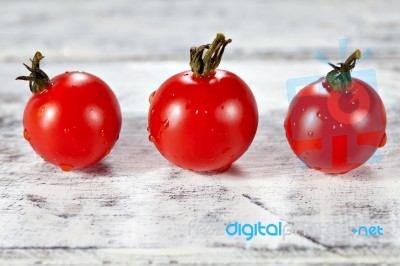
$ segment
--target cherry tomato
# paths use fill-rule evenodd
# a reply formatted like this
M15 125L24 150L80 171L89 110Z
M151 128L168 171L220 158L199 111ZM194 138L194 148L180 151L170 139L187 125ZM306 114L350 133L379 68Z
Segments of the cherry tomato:
M149 138L164 157L177 166L194 171L214 171L221 172L227 170L249 147L256 133L258 122L258 114L256 101L251 91L244 81L234 74L223 70L215 70L218 64L214 64L211 70L204 68L201 74L194 64L193 60L198 60L199 64L204 66L201 48L209 49L205 57L210 54L217 54L220 58L226 44L230 42L222 34L218 34L216 40L210 45L192 49L192 71L186 71L175 75L166 80L150 97L150 105L148 119ZM215 60L220 60L216 55ZM222 52L216 50L222 48Z
M308 85L298 92L291 103L284 123L287 139L292 149L299 159L309 167L328 173L345 173L361 165L369 159L379 147L385 146L386 140L386 113L382 100L374 89L363 81L350 76L350 70L354 68L356 59L360 58L361 54L358 49L343 63L338 67L331 64L334 68L328 75Z
M58 166L63 170L68 171L74 168L85 168L99 161L111 151L119 136L121 125L121 114L119 104L116 97L107 84L96 76L83 72L66 72L49 80L47 76L39 67L39 61L44 57L37 53L34 59L32 68L27 68L33 73L29 76L17 78L30 81L30 86L33 93L26 105L23 116L24 136L29 142L33 149L46 161Z

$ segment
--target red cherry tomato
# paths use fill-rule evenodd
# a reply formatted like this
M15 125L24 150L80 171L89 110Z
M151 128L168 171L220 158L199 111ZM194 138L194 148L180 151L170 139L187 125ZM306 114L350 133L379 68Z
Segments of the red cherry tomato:
M149 129L149 138L164 157L177 166L194 171L224 171L248 149L255 135L258 122L258 114L256 102L251 91L244 81L234 74L223 70L213 70L204 77L190 71L183 72L171 77L162 84L159 89L150 96L150 105L148 119Z
M32 147L44 160L58 166L67 171L76 168L84 168L99 161L111 151L119 136L121 125L121 113L117 98L107 84L97 77L88 73L80 72L66 72L53 78L45 89L41 88L40 91L35 91L35 84L33 84L33 94L26 105L23 117L24 135ZM33 71L31 77L35 75Z
M326 78L322 78L300 90L291 103L284 124L288 141L295 154L309 167L328 173L345 173L363 164L374 154L378 147L382 147L386 142L386 114L382 100L374 89L362 80L351 78L349 83L343 84L343 75L339 76L340 69L338 67L334 77L328 75ZM349 74L360 54L354 57L349 62L354 62L350 67L345 74ZM335 90L335 85L340 90Z

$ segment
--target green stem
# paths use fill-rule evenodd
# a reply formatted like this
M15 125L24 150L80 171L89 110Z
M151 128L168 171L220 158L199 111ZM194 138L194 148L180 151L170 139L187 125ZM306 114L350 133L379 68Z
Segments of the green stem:
M40 93L47 89L51 84L50 80L46 73L40 69L40 62L44 57L40 52L36 52L32 61L30 58L32 65L30 68L27 64L22 64L31 72L29 76L20 76L15 79L17 80L24 80L29 81L29 86L32 93Z
M355 66L356 60L361 58L361 51L357 49L357 50L350 55L344 63L339 63L338 66L331 63L328 64L334 68L334 69L327 74L326 79L330 88L337 92L345 92L350 88L352 84L352 80L350 72Z
M232 41L231 39L226 40L224 35L222 33L218 33L212 44L202 45L198 47L192 47L190 50L190 63L191 69L194 74L199 77L209 77L213 73L220 63L226 45ZM203 52L207 49L206 53L203 58Z

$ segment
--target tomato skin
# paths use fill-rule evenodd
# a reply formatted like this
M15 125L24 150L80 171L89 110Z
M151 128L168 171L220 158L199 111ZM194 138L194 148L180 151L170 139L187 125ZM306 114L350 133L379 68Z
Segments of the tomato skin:
M183 72L173 76L164 82L156 92L151 95L148 119L150 139L159 151L167 160L180 167L196 171L224 171L248 149L256 133L258 122L258 114L257 105L253 95L246 83L233 73L222 70L217 70L209 77L203 78L197 77L190 71Z
M121 112L117 98L107 84L96 76L83 72L67 72L52 78L51 87L41 93L33 93L26 106L23 117L24 135L34 150L45 160L66 170L85 168L99 161L111 151L119 136L121 125Z
M352 86L345 92L336 92L330 89L324 77L308 85L298 92L291 103L284 124L287 139L292 149L299 159L305 163L308 167L328 173L336 174L347 172L363 164L374 154L377 149L386 143L386 114L383 102L375 90L366 83L356 78L352 78Z

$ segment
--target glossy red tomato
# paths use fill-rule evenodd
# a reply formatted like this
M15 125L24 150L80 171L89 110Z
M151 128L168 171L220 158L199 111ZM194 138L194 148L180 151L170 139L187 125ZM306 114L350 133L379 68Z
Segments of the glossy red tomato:
M119 104L116 97L108 85L96 76L83 72L66 72L53 78L46 87L36 91L38 84L31 83L34 92L26 105L23 117L24 135L32 147L44 160L58 166L67 171L76 168L84 168L99 161L111 151L119 136L121 125L121 114Z
M258 114L256 102L251 91L244 81L234 74L223 70L213 70L205 76L200 76L192 71L183 72L171 77L162 84L159 89L150 96L150 105L148 117L149 133L149 138L164 157L174 164L183 168L198 171L224 171L248 149L255 135L258 122Z
M355 59L359 59L360 53L347 62L349 69L345 69L347 77L342 77L338 66L331 74L336 76L322 78L300 90L291 103L284 124L288 141L295 154L309 167L328 173L345 173L363 164L374 154L378 147L382 147L386 142L386 114L382 100L374 89L362 80L351 78L348 83L342 84L349 76L349 71L355 66Z

